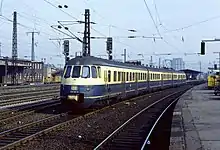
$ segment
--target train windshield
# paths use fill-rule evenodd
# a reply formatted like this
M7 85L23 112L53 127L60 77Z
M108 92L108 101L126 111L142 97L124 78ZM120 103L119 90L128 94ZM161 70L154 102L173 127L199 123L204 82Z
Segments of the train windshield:
M71 73L72 66L67 66L65 72L64 78L69 78Z
M82 71L82 78L90 78L90 67L88 66L83 66Z
M80 76L81 66L74 66L73 69L72 74L72 78L79 78Z
M95 66L92 66L91 68L92 74L92 78L97 78L97 71Z

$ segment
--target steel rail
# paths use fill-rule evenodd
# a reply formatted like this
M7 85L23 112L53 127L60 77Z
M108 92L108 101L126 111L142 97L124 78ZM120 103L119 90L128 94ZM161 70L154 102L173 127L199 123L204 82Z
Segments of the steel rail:
M164 97L149 105L140 111L125 122L119 127L114 131L107 137L98 145L93 149L96 150L98 149L107 141L116 133L131 121L135 118L141 114L145 111L147 110L158 103L178 93L182 92L183 91L180 91L170 94L169 95Z
M165 108L167 109L164 109L164 110L157 119L152 127L145 140L141 148L141 150L147 149L144 147L146 147L146 143L147 144L152 133L157 124L160 120L161 118L167 110L168 109L177 101L179 100L179 97L175 99L170 105Z

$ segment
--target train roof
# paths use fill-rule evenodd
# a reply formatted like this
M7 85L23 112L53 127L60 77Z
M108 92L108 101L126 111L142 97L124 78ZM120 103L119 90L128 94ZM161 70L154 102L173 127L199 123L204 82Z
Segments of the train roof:
M74 58L69 60L67 64L68 65L96 65L107 66L123 68L130 69L140 69L153 71L164 72L172 72L185 73L181 71L177 71L170 69L158 68L154 68L148 67L141 65L137 65L126 63L116 61L112 60L110 60L99 58L93 56L89 56L81 57L83 56L78 56Z

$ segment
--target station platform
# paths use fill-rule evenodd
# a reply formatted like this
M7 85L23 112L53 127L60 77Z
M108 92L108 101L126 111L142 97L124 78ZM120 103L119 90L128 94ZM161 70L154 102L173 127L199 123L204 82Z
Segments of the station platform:
M173 115L172 126L171 130L170 145L169 149L172 150L220 150L220 96L215 96L213 90L207 90L207 84L203 84L194 87L188 91L184 94L182 96L179 100L174 110Z

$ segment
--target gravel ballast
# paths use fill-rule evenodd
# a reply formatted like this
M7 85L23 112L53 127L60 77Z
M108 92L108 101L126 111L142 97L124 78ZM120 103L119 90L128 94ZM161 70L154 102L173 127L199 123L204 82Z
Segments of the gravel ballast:
M118 127L121 125L131 117L144 108L150 104L156 99L158 99L174 92L178 91L179 87L175 89L170 89L152 94L150 94L144 98L141 98L137 100L127 101L111 106L107 108L103 109L97 113L94 113L90 115L85 115L84 117L64 128L44 136L38 139L36 139L19 148L27 150L31 149L33 150L46 149L50 150L53 149L70 149L83 150L92 149L96 146L105 138Z

